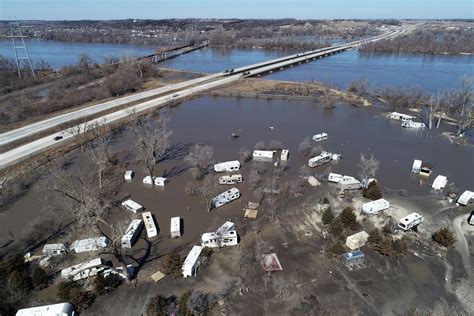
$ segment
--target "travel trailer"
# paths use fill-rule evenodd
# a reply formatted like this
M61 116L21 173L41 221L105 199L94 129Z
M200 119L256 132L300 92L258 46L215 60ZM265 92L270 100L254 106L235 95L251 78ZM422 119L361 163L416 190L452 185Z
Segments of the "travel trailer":
M42 250L44 256L53 256L63 254L67 252L67 250L64 244L56 243L58 244L48 244L44 245L43 250L43 252Z
M319 133L321 134L317 134L312 137L312 140L316 142L319 142L327 139L328 138L328 134L326 133Z
M400 228L405 231L408 231L419 225L419 224L423 222L423 217L417 213L414 212L403 218L399 221L398 226Z
M236 188L231 188L231 189L224 192L213 198L212 203L211 203L213 207L217 208L226 204L240 197L240 191Z
M289 156L289 150L287 149L283 149L281 152L280 160L283 161L287 161Z
M170 230L171 238L177 238L181 237L181 218L179 217L172 217L171 220L170 226Z
M75 265L65 269L61 270L61 277L66 280L71 280L76 281L97 275L104 270L110 266L101 258L97 258L92 260Z
M232 184L241 183L243 180L243 178L241 174L235 174L233 175L227 175L219 177L218 181L220 185L227 184Z
M80 253L96 251L100 248L105 248L110 244L110 240L108 239L104 236L99 236L101 237L92 238L88 238L74 241L71 245L70 248L72 250L76 253Z
M227 246L234 246L238 244L238 238L234 222L226 221L222 226L218 228L216 232L204 233L201 238L201 246L206 247L215 248Z
M147 233L147 237L150 238L156 237L158 233L157 231L157 227L156 226L151 212L145 212L141 214L143 215L142 216L145 228Z
M312 168L322 165L331 161L332 159L332 154L327 152L322 152L321 154L317 156L310 159L309 159L308 163L309 167L313 167Z
M154 184L156 186L160 186L164 187L168 182L168 179L163 177L153 177L147 176L143 179L143 183L147 185L150 185Z
M346 180L353 179L355 180L355 178L351 176L348 176L335 173L330 173L328 176L328 181L336 183L338 183L342 180Z
M240 169L240 162L236 160L234 161L230 161L219 163L214 165L214 168L215 172L232 172L236 171Z
M131 212L135 213L143 211L143 206L130 199L127 200L121 203L121 205Z
M199 257L203 248L200 246L195 245L191 250L187 256L182 266L182 273L184 278L191 277L195 276L198 268L200 264Z
M377 214L382 211L386 210L390 207L390 203L387 200L383 199L379 199L377 200L366 203L365 202L362 206L362 213L369 215L372 215Z
M253 158L262 159L260 158L267 159L273 159L273 154L274 156L275 151L258 150L254 150L253 153Z
M67 303L60 303L58 304L47 305L41 306L31 307L29 308L19 309L15 315L18 316L75 316L79 315L75 312L73 304Z
M466 190L462 195L458 198L457 203L463 206L467 206L474 198L474 192Z
M421 128L425 128L426 126L425 124L421 122L417 122L409 120L407 121L402 121L401 124L402 127L410 128L414 128L418 129Z
M368 239L369 235L367 232L363 231L360 232L347 237L346 240L346 246L352 251L358 249L363 246L364 246Z
M134 244L139 236L143 227L143 221L140 219L134 219L130 224L128 228L127 229L126 234L122 237L121 242L122 249L123 248L132 248Z
M415 118L416 117L412 116L396 112L392 112L390 116L391 119L399 120L404 121L409 121Z
M130 170L128 171L126 171L124 175L124 179L128 181L132 180L133 176L134 176L134 172Z
M419 174L421 170L422 162L421 160L417 160L415 159L413 163L411 171L412 173Z
M341 179L336 186L342 190L357 190L362 188L363 187L362 183L358 180L354 178L350 177L352 178L345 178Z
M432 185L432 188L435 190L442 190L446 186L448 181L446 176L438 175L435 179Z

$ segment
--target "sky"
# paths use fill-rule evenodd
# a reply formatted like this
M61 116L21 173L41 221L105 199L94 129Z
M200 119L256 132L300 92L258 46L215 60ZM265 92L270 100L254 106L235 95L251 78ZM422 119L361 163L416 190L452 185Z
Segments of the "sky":
M416 18L421 19L444 18L474 18L474 0L324 0L178 0L0 0L0 20L17 17L19 20L34 19L40 20L123 19L135 18L140 19L190 18L285 18L308 19L357 18Z

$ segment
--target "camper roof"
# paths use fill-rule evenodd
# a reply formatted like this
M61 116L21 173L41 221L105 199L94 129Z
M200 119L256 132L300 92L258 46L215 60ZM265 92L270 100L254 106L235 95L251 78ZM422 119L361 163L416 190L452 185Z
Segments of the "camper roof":
M201 253L203 247L195 245L193 247L187 256L183 264L183 268L189 268L193 266L198 259Z
M471 199L474 199L474 192L467 190L458 198L457 203L458 203L465 206L469 203Z
M69 316L74 314L74 308L72 304L68 303L60 303L58 304L46 305L42 306L38 306L29 308L19 309L16 314L16 316L42 316L55 315L53 316L59 315L64 316L68 315Z

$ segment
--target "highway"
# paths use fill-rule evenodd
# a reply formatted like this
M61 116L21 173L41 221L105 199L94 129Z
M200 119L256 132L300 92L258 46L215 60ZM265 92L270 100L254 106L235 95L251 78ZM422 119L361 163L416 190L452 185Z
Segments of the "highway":
M106 102L75 111L56 116L15 130L0 134L0 145L4 145L79 118L96 114L132 102L155 96L158 97L133 106L104 115L74 127L84 131L85 124L93 124L106 125L124 119L133 111L137 113L168 104L171 100L180 100L197 93L234 82L244 77L256 76L293 65L324 57L356 47L365 43L399 35L404 32L410 31L413 27L406 27L399 30L367 39L345 44L341 44L319 49L291 55L276 59L226 71L168 86L155 89ZM69 128L30 142L0 154L0 170L5 168L53 147L59 146L74 137L68 132ZM55 136L62 136L61 140L55 140ZM168 94L161 96L158 95L168 93Z

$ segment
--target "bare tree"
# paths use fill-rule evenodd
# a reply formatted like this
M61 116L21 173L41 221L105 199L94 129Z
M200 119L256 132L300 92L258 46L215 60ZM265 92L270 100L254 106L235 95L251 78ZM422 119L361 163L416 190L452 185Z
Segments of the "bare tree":
M242 147L240 150L239 154L240 158L240 162L243 164L244 163L246 163L252 160L252 154L250 150L246 147Z
M260 142L257 142L254 148L256 150L263 150L267 147L265 147L265 143L262 141L258 141Z
M94 62L91 56L85 53L83 53L79 55L79 59L78 64L79 68L83 71L88 75L89 75L91 70L94 63Z
M442 101L442 96L438 93L436 97L432 96L428 99L428 103L429 113L428 112L429 120L429 124L428 122L429 129L432 129L434 115L436 115L439 110L440 110ZM437 114L441 117L441 112Z
M309 137L306 137L299 145L299 153L304 156L309 156L311 152L313 145L313 143Z
M217 188L217 178L210 176L206 176L203 181L189 183L185 188L186 194L191 195L197 196L206 204L206 209L209 213L212 209L212 199L216 196Z
M352 81L347 89L348 91L353 93L359 96L365 96L369 94L369 87L370 85L367 79L361 79L359 80Z
M321 93L323 94L322 97L323 105L325 109L334 109L336 101L333 95L326 89Z
M283 143L281 141L273 140L271 141L269 146L270 150L279 150L283 149Z
M157 163L165 159L169 149L169 138L172 134L172 132L168 127L168 123L170 118L167 110L161 110L156 119L150 115L144 118L139 116L138 114L134 112L130 113L130 116L132 124L132 128L139 141L138 148L138 154L141 160L148 172L148 175L152 178L154 177L154 173Z
M367 179L374 178L378 169L380 162L376 160L373 154L370 155L370 157L366 157L365 154L361 153L360 158L359 165L358 163L359 171L359 175L361 179Z
M462 80L462 88L452 94L452 99L453 105L454 115L457 125L457 130L456 135L462 135L466 131L474 126L474 105L472 83L472 79L468 77L464 77Z
M213 154L214 152L212 147L199 144L196 144L192 149L188 155L182 160L189 165L191 174L193 178L198 180L203 179L205 175L209 172L210 167L212 163Z

